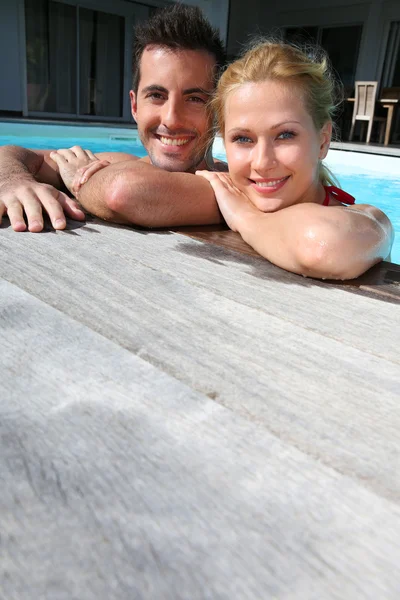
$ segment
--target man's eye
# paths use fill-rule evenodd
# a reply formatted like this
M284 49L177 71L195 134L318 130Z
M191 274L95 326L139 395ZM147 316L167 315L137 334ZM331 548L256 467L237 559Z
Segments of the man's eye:
M287 140L294 139L292 138L296 137L296 133L293 131L288 130L281 132L277 137L277 139Z
M147 98L153 99L156 100L163 100L164 98L164 96L160 93L154 92L147 94Z
M199 103L204 104L205 102L204 98L196 96L192 96L188 98L189 101L195 103Z

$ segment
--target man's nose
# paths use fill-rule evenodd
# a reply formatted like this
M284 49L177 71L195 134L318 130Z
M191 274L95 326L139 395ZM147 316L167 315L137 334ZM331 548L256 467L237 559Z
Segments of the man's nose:
M275 167L277 163L274 147L272 141L259 141L253 150L252 163L253 168L258 172L265 172Z
M175 99L171 98L164 104L163 116L162 114L163 125L169 129L177 129L182 128L183 124L183 116L184 109L181 102Z

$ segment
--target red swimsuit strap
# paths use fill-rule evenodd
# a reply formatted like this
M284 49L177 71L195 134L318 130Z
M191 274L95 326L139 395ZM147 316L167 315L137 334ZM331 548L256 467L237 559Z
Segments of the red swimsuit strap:
M355 203L355 198L351 195L343 190L335 186L324 186L326 193L325 198L323 203L324 207L329 205L330 197L331 196L336 199L341 203L351 205Z

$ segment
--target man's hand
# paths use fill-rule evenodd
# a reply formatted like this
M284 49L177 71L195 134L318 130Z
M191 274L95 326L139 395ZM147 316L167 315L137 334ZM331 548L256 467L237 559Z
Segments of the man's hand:
M78 146L74 146L69 149L61 149L51 153L50 157L58 166L60 175L67 189L77 198L81 186L96 172L111 163L106 160L100 160L89 150L85 150Z
M7 214L10 220L12 228L17 232L26 231L26 218L30 232L40 232L43 228L43 209L46 211L54 228L60 230L66 228L66 221L65 214L74 220L84 220L85 215L76 202L64 193L49 185L21 178L17 182L10 181L0 187L0 224L3 215Z

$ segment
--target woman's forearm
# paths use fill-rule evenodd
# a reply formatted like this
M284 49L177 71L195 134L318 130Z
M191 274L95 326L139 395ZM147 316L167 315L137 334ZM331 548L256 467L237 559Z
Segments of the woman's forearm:
M324 207L310 203L297 205L273 213L265 214L246 211L242 218L237 221L238 229L244 240L269 261L284 269L296 273L315 278L346 279L357 277L389 254L392 242L392 228L362 209L347 209L340 207Z

